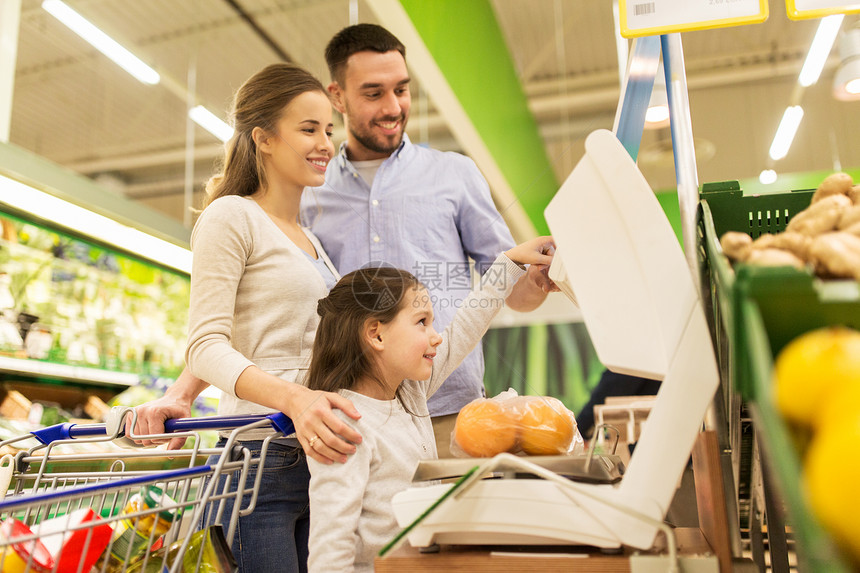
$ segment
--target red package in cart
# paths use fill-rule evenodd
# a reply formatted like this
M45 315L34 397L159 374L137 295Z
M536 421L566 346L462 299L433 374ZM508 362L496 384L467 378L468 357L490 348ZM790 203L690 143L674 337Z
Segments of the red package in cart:
M88 572L108 545L113 530L108 523L95 523L102 521L91 508L83 508L65 515L46 520L39 524L35 531L46 548L58 563L57 571L81 571Z
M0 570L4 573L44 573L54 570L55 562L41 541L37 539L32 539L33 533L27 525L17 519L7 518L0 525ZM28 537L29 541L19 541Z

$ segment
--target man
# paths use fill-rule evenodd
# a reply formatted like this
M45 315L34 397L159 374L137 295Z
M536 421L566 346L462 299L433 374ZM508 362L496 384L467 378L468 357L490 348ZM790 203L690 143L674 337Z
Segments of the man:
M488 185L473 162L460 154L443 152L412 144L405 132L411 104L410 83L403 44L387 30L371 23L346 27L333 37L325 51L332 82L328 87L335 107L344 117L348 137L327 169L325 185L304 192L302 213L303 223L311 228L342 276L373 261L410 270L426 285L433 299L437 331L447 325L471 287L469 260L474 260L477 272L484 273L499 253L515 245L509 230L493 204ZM450 457L449 442L457 412L468 402L483 395L483 354L479 345L428 402L440 457ZM531 311L543 302L549 289L549 281L535 268L517 284L506 304L517 311Z
M333 37L325 52L333 82L328 86L335 108L343 114L347 127L347 139L327 168L325 185L306 190L303 199L303 223L311 227L341 275L366 265L383 263L410 270L425 284L433 297L437 330L443 330L470 289L469 258L475 261L477 270L485 273L498 254L514 246L513 238L492 202L488 185L473 162L464 156L412 145L405 133L411 103L404 45L386 29L369 23L346 27ZM483 357L480 345L443 385L429 403L439 457L450 457L450 438L458 411L468 402L483 395ZM138 409L139 421L136 433L158 433L165 418L189 416L191 402L207 385L184 371L163 397ZM547 276L534 266L515 286L506 303L517 311L529 311L540 305L551 288Z

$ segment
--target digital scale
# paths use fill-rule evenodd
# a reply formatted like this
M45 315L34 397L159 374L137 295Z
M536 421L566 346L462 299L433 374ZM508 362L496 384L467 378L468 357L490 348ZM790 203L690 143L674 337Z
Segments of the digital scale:
M691 273L678 241L655 196L621 142L611 131L599 130L587 136L585 154L545 210L545 217L558 247L549 275L580 308L600 362L616 372L662 380L661 388L626 469L612 456L570 456L566 466L563 461L503 454L490 459L439 460L420 464L414 482L463 475L456 484L417 485L393 496L393 509L399 525L405 529L382 554L407 539L415 548L441 544L589 545L604 548L630 547L644 549L652 548L658 531L668 529L663 521L720 380L706 320ZM674 539L666 535L672 551Z

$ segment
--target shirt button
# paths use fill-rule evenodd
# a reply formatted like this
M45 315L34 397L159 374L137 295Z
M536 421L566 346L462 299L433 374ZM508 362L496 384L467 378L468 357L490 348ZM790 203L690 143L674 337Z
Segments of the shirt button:
M380 237L378 235L373 237L373 241L376 243L380 242Z
M374 198L371 202L371 203L373 206L377 206L379 203L379 201L375 199Z

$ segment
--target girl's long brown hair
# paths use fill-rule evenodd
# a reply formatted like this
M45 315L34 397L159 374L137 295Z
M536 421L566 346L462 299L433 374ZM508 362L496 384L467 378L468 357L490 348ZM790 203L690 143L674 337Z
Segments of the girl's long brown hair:
M347 274L332 288L328 296L319 300L317 311L321 318L317 329L307 381L310 389L334 392L343 389L352 389L360 379L369 378L383 384L363 336L364 330L369 321L391 322L402 308L408 291L423 287L415 276L406 271L390 267L371 267L357 270Z
M248 196L267 186L267 182L262 157L252 137L255 126L271 133L276 132L276 125L288 104L305 92L318 91L328 96L327 92L319 80L301 67L288 63L278 63L267 66L246 81L236 92L231 113L234 134L227 143L220 173L212 177L207 184L204 207L217 198L228 195Z

